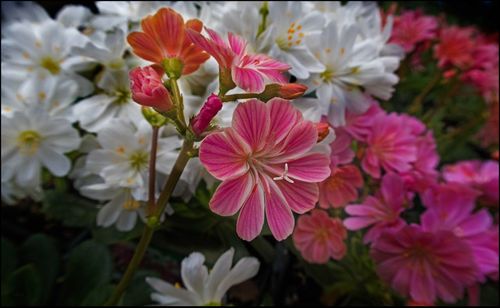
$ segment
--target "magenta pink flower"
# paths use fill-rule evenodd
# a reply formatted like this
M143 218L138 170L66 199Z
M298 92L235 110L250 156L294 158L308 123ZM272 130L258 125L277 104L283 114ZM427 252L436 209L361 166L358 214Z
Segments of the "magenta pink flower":
M335 131L336 136L334 142L330 143L331 151L331 163L333 167L339 164L347 164L351 163L354 158L355 154L351 147L352 139L348 133L342 128L337 128Z
M317 142L317 131L314 124L303 119L301 113L286 100L275 98L266 104L255 99L239 104L234 112L232 126L221 132L212 133L203 140L200 146L199 155L202 163L212 175L223 182L217 189L210 202L210 209L221 216L232 216L241 209L236 226L237 233L242 239L250 241L260 233L264 222L264 212L271 231L277 240L283 240L292 233L294 225L293 211L297 213L304 213L313 208L318 199L318 188L316 183L325 180L330 175L329 158L326 154L310 151Z
M262 92L268 83L285 83L286 81L282 73L288 70L290 66L261 54L253 55L246 53L246 41L240 37L230 32L228 34L228 42L226 42L214 31L208 28L204 28L210 37L208 40L196 31L186 30L192 42L214 57L219 64L222 71L230 70L232 79L237 86L246 91L251 92Z
M470 248L463 240L455 236L452 232L443 230L434 232L427 232L417 225L408 225L397 231L386 231L372 246L371 255L375 262L379 276L403 296L409 296L414 301L420 303L434 303L438 298L447 303L452 303L462 297L464 288L470 286L476 281L477 271Z
M475 202L477 198L480 194L480 192L466 185L459 183L439 183L441 184L432 185L424 192L421 195L422 202L425 207L430 208L441 206L444 204L452 206L455 203L467 205L467 207L473 208L475 206Z
M143 68L139 67L132 69L129 74L131 91L133 100L139 104L145 106L152 107L160 111L169 111L173 106L170 94L163 84L160 75L152 66L148 66Z
M438 64L441 68L447 65L452 65L462 69L467 68L472 65L474 60L473 58L472 51L474 50L475 44L473 37L475 30L472 28L462 28L455 26L451 26L441 30L439 36L439 43L434 46L434 56L439 60Z
M338 260L342 259L346 253L346 246L344 242L347 236L347 232L343 225L341 220L337 218L332 218L324 211L316 209L311 211L311 215L301 215L298 220L296 229L293 234L293 238L294 244L301 253L304 259L311 263L326 263L331 258Z
M191 121L191 126L193 131L196 135L200 135L208 126L210 122L220 110L223 104L220 98L216 95L212 93L207 99L200 111Z
M344 224L348 230L359 230L371 226L370 230L365 234L364 241L367 243L375 241L385 229L390 229L397 230L403 227L405 224L404 220L400 217L400 213L404 210L405 196L405 192L402 179L397 174L389 173L383 177L380 189L376 197L371 196L367 196L362 204L348 205L345 209L351 217L344 220Z
M498 272L498 249L494 250L491 242L496 240L491 232L493 231L493 219L487 210L485 209L473 213L473 204L457 199L456 202L440 204L426 210L424 214L420 217L422 228L426 231L433 232L439 230L448 230L454 233L458 237L463 238L470 247L474 257L474 260L479 269L480 279L483 281L484 277Z
M439 162L439 156L436 149L436 144L432 133L430 130L427 134L418 137L416 142L417 152L417 159L413 164L413 168L409 171L400 175L404 178L405 183L409 190L410 190L422 193L432 185L437 183L439 173L436 169Z
M319 203L322 208L327 208L332 207L337 208L345 206L348 203L358 199L358 189L363 186L363 178L358 168L354 165L335 166L331 163L331 175L324 181L319 184Z
M425 41L434 39L436 36L436 31L438 27L438 23L435 17L423 15L421 11L408 11L398 16L394 17L394 20L390 42L400 45L404 49L406 53L408 53L414 50L417 44Z
M416 137L413 133L413 126L408 124L406 119L395 114L378 114L374 120L371 133L366 139L367 145L361 165L364 171L375 178L380 178L381 174L381 167L387 171L391 171L401 173L411 170L412 164L416 159L417 150L416 145Z
M450 182L466 184L471 186L482 192L483 200L486 204L494 205L498 204L499 198L499 173L500 171L498 162L494 161L489 161L483 162L476 160L471 160L469 161L464 161L443 167L443 176L446 181Z
M346 125L341 128L351 135L356 140L364 142L370 133L375 119L377 115L384 112L376 102L374 101L370 107L365 113L361 114L355 114L346 109Z

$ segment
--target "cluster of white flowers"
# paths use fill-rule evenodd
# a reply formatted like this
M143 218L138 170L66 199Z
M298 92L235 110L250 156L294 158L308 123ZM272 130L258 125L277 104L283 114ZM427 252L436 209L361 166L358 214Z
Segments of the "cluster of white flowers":
M95 14L83 6L66 5L53 20L40 5L29 2L2 2L2 126L2 199L9 204L26 195L36 199L42 197L41 176L45 167L50 174L58 177L70 175L75 187L85 196L101 202L97 223L103 226L115 225L120 230L131 230L139 215L143 217L143 202L146 198L147 177L151 129L143 118L139 106L132 101L129 87L128 72L132 67L149 65L131 53L125 39L128 32L139 29L141 19L161 7L171 6L186 18L199 18L207 26L223 33L234 32L248 41L248 48L291 64L290 74L309 87L310 96L294 101L308 120L318 121L325 115L335 127L345 124L345 109L357 113L364 112L372 101L367 96L388 100L398 79L394 73L403 54L398 47L387 44L393 22L389 16L384 25L376 3L304 2L180 2L159 1L145 2L96 2L99 13ZM184 97L186 119L196 113L208 95L218 89L217 64L211 58L195 72L180 79L180 84ZM172 128L166 127L161 131L157 167L159 188L172 167L180 147L180 140ZM189 199L202 177L211 182L197 160L190 161L174 193ZM235 104L226 104L216 119L221 127L230 124ZM83 154L72 164L66 154L73 151Z

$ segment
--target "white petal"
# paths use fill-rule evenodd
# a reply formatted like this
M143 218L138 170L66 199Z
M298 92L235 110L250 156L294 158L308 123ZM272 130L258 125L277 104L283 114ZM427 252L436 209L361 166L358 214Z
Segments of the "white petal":
M47 145L41 145L39 152L39 156L42 164L53 174L60 177L66 175L69 171L71 167L71 161L63 154L61 154L46 146Z
M160 293L152 293L151 298L152 300L164 305L179 306L186 306L191 305L196 306L205 304L192 292L181 288L176 288L169 283L164 281L157 278L150 277L146 277L146 282L154 289Z
M208 276L208 272L207 268L203 265L205 258L202 254L197 252L193 252L186 258L182 260L181 267L181 275L183 282L188 290L190 290L194 292L203 298L204 291L206 284Z
M97 217L97 226L108 227L115 223L123 209L122 206L126 200L126 193L122 193L103 206L99 211Z
M222 255L219 258L212 269L209 275L207 286L207 292L206 296L209 301L220 301L220 297L219 299L215 297L217 288L225 277L227 276L231 268L233 258L234 254L234 248L231 248Z
M136 211L122 211L116 223L116 226L117 230L122 231L129 231L133 229L135 225L137 220L137 216L138 216Z
M229 273L222 281L219 285L216 292L215 297L220 300L229 289L229 288L253 277L257 274L260 266L259 262L256 258L252 257L244 257L239 261Z

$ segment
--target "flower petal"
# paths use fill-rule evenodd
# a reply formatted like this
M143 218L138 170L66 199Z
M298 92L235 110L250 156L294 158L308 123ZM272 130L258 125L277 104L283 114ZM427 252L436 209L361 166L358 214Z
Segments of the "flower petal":
M270 188L270 192L265 194L266 202L266 218L270 229L272 233L276 240L280 241L285 239L292 233L295 223L293 215L291 210L279 188L277 186L272 180L268 180Z
M288 176L295 179L306 182L320 182L326 179L330 175L331 171L329 165L330 161L328 155L321 153L309 153L300 158L293 161L288 162Z
M218 187L210 201L210 209L215 213L222 216L232 216L241 208L248 198L255 184L250 173L248 173L236 178L226 180Z
M291 209L298 214L302 214L312 209L315 205L318 200L319 192L317 184L313 183L308 183L300 181L296 181L293 183L289 183L285 181L279 181L275 184L277 184L279 188L286 200Z
M264 80L263 76L256 70L251 68L247 68L235 66L233 66L231 71L233 80L237 86L244 90L248 92L255 92L259 93L263 91L265 87Z
M270 124L270 117L266 103L253 99L238 105L235 110L233 115L232 126L236 131L250 146L254 152L263 148L269 132Z
M256 184L253 189L252 192L243 207L239 215L237 222L236 228L238 236L244 240L249 241L253 240L257 235L261 232L264 221L264 193L260 184Z

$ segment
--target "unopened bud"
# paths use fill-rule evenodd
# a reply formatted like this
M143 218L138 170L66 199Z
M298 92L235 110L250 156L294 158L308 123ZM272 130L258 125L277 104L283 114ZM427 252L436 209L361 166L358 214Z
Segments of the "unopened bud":
M307 89L307 86L301 84L295 83L289 83L285 84L268 84L263 92L259 94L259 99L266 102L273 98L277 97L288 100L294 99L300 97L304 94Z
M222 101L216 94L210 95L198 114L191 120L191 124L192 130L195 134L199 136L208 126L210 122L220 110L222 107Z
M149 66L143 68L139 67L132 70L129 74L131 91L133 100L139 104L145 106L152 107L159 111L165 112L173 108L173 103L170 94L163 84L160 76L155 69Z
M320 122L314 124L316 124L317 131L318 133L318 137L317 141L318 143L325 139L328 136L329 132L329 127L328 123Z

